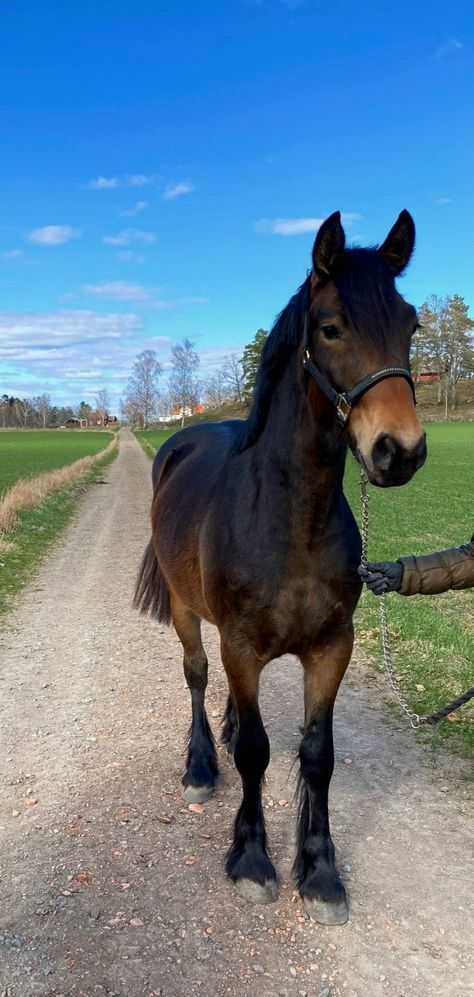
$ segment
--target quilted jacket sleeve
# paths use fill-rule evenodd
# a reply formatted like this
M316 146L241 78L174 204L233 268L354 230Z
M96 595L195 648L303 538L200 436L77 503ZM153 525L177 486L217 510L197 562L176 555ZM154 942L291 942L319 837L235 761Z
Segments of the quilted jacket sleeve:
M418 594L436 594L444 592L450 589L462 589L474 587L474 534L470 543L424 556L412 556L402 557L397 559L404 569L399 594L407 596Z

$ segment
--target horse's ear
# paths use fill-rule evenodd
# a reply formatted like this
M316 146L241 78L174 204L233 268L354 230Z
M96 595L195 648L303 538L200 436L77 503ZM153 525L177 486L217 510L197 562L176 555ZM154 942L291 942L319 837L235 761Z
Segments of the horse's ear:
M345 234L341 222L341 216L339 210L330 215L323 223L319 229L314 243L312 255L313 269L317 278L322 281L328 280L333 274L344 252L345 244Z
M379 250L380 253L394 275L399 276L406 267L410 260L415 244L415 225L412 217L407 210L402 210L399 216Z

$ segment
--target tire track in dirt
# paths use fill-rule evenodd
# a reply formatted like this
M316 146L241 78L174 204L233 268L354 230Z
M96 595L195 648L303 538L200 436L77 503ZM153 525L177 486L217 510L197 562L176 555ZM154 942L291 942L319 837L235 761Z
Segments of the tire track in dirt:
M268 997L370 995L462 997L471 992L469 958L470 849L469 802L461 781L462 763L445 755L437 764L409 730L386 724L379 681L356 655L336 707L336 765L331 797L332 830L350 899L350 922L342 928L324 928L308 921L289 881L295 824L294 770L302 703L299 665L286 657L265 669L261 706L273 748L265 794L270 845L284 881L279 902L268 908L253 907L234 895L221 870L240 793L238 775L221 752L222 780L215 797L197 814L185 808L179 793L184 739L190 716L177 635L135 615L129 604L137 566L148 536L150 462L128 431L121 430L119 459L105 471L106 485L91 485L81 500L74 521L2 627L0 680L1 818L0 995L35 997L117 995L121 997L186 997L190 994ZM216 631L206 625L204 637L210 660L209 714L216 733L226 694Z

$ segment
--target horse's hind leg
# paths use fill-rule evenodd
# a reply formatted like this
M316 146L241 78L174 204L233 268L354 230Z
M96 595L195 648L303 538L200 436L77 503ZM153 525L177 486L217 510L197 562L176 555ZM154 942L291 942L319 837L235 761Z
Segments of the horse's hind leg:
M183 798L188 802L203 802L212 796L218 776L218 766L214 741L204 706L208 672L208 663L201 639L201 620L174 597L172 597L172 613L174 626L183 646L184 652L183 664L186 681L191 693L192 709L192 721L190 731L185 773L182 778L183 790Z
M298 822L297 854L293 870L307 911L312 918L324 924L344 923L349 917L345 890L334 864L334 847L330 833L328 810L328 792L334 765L334 757L332 723L334 703L338 688L350 659L353 641L353 627L349 627L321 645L300 656L304 669L305 705L305 729L299 752L301 769L300 776L301 795Z
M222 660L227 674L237 721L235 739L234 760L242 779L243 799L235 820L233 843L227 855L226 871L243 897L252 902L267 903L276 900L278 895L277 873L267 854L266 834L261 797L261 782L270 758L269 741L261 719L258 703L258 685L262 664L251 651L243 649L241 644L223 638L221 646ZM233 725L231 720L229 728L233 734Z

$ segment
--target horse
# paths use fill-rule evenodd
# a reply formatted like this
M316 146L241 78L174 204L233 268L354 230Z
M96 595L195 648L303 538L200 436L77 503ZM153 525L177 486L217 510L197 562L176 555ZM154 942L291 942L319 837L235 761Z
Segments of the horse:
M173 623L184 650L184 674L191 694L192 718L183 783L184 801L202 803L212 796L218 777L217 751L204 706L209 666L201 639L201 619L214 623L220 631L221 655L230 690L221 733L241 776L243 793L225 869L240 894L250 902L270 903L278 897L279 878L269 855L260 788L271 755L259 708L259 678L267 662L288 652L299 657L304 671L304 723L299 751L300 769L296 856L293 871L309 917L325 924L342 924L348 917L347 895L337 870L328 814L328 792L334 764L333 707L338 688L351 658L353 643L353 614L362 589L357 570L361 557L360 533L342 490L345 459L349 447L371 482L379 487L402 486L422 466L426 457L426 439L416 415L413 383L409 368L410 339L417 326L417 314L396 289L395 279L404 272L414 249L415 227L411 215L403 210L380 248L347 247L339 211L331 215L319 228L312 251L312 270L278 317L264 345L249 418L187 427L166 440L153 462L152 537L144 554L135 591L134 606L165 624Z

